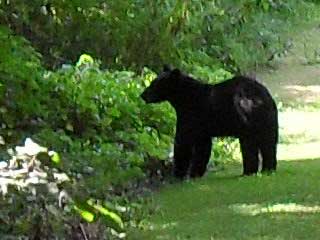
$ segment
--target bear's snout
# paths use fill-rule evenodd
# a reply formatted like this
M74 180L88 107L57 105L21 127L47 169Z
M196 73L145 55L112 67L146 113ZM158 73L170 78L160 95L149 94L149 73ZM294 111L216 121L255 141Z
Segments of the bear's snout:
M158 95L160 94L154 94L154 93L151 89L147 88L140 96L145 102L145 103L149 104L150 103L156 103L164 101L164 99L163 99Z
M150 101L150 99L149 99L147 91L145 91L139 96L147 103L151 102Z

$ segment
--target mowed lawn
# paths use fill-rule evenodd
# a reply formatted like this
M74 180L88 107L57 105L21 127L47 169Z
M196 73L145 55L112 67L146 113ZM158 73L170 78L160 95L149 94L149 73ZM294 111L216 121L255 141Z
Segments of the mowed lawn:
M169 185L162 188L159 192L154 194L151 208L156 209L154 214L145 222L143 231L134 230L129 233L129 239L144 239L148 240L165 239L171 240L180 239L204 239L243 239L247 240L254 239L286 240L291 239L320 239L320 160L280 161L277 174L240 177L241 165L228 165L224 171L210 173L202 179Z

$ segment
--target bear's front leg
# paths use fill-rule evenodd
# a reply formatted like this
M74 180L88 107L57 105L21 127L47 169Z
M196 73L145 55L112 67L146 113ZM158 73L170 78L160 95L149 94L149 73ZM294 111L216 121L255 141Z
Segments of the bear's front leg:
M190 164L190 160L192 155L192 145L185 143L178 143L176 140L174 147L174 164L173 173L176 178L183 179L187 175Z
M205 172L210 158L212 145L212 141L210 137L207 138L202 140L197 141L193 148L192 155L191 165L190 176L192 178L201 177L203 176Z

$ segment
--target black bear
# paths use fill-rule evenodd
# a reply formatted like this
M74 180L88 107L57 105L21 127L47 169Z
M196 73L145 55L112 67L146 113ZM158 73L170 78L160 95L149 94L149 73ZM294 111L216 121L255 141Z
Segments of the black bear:
M174 144L174 175L178 178L184 178L189 172L191 177L200 177L205 173L207 164L210 158L212 142L211 137L228 136L239 138L243 160L243 175L257 174L259 166L259 153L261 153L262 159L262 171L275 171L277 163L276 154L278 138L278 112L275 102L266 88L255 80L244 76L237 76L223 82L214 85L202 83L176 69L172 70L165 66L163 72L158 75L145 90L141 95L142 99L147 103L156 103L164 101L168 101L174 108L177 114L176 133Z

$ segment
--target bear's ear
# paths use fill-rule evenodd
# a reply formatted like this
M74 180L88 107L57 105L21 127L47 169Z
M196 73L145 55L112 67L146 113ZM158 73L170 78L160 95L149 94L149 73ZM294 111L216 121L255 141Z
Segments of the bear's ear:
M166 72L171 71L171 67L167 64L166 63L163 67L163 72Z
M180 70L176 68L177 69L172 70L171 73L172 75L176 77L180 75L181 75L181 71Z

